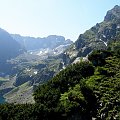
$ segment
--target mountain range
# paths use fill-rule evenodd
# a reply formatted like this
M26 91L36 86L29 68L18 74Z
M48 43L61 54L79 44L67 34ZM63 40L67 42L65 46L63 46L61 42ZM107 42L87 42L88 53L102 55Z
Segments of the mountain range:
M0 113L0 119L13 119L17 120L22 119L32 119L30 120L49 119L47 120L55 119L62 120L60 119L71 120L89 120L93 119L104 120L109 120L120 119L120 6L116 5L113 9L109 10L104 18L103 22L99 23L92 27L83 34L80 34L77 40L73 43L69 40L65 40L65 38L61 36L52 35L45 38L24 37L19 35L10 34L4 30L0 29L0 50L1 48L0 56L1 54L0 63L1 70L0 79L0 102L15 103L13 104L6 104L0 105L1 110ZM1 75L9 68L4 77ZM10 71L15 71L13 72L10 75Z
M11 34L11 35L13 38L14 39L24 47L29 53L33 55L37 55L44 59L45 59L49 56L55 56L60 54L66 49L73 43L70 39L64 40L66 39L62 36L52 35L48 35L50 36L42 38L38 37L38 38L33 37L29 37L21 36L17 34Z
M27 51L31 51L34 50L32 51L36 50L45 49L50 48L48 49L53 49L61 45L66 45L70 44L69 45L73 43L70 39L64 40L66 39L62 36L52 35L50 35L47 37L42 38L38 37L38 38L26 36L25 38L25 36L21 36L17 34L11 34L11 35L13 38L14 39L22 45L20 46L24 46L25 47Z
M116 5L113 9L108 11L105 17L103 22L99 23L92 27L83 34L80 34L77 40L73 43L69 40L65 40L65 38L61 36L52 35L45 38L24 37L19 35L9 35L5 32L14 43L12 44L17 44L13 46L19 46L14 48L9 48L19 52L22 48L22 52L15 53L15 56L10 56L9 58L17 57L16 58L9 60L10 65L15 65L10 69L16 69L16 71L12 77L10 77L9 81L4 82L0 85L5 85L4 90L3 87L0 88L3 92L6 88L8 91L3 94L4 97L8 103L16 102L17 103L33 103L34 101L32 95L33 92L36 87L37 86L45 83L62 70L66 68L69 65L80 61L84 61L84 60L88 61L88 56L95 50L99 50L103 49L106 50L111 43L111 42L120 40L120 6ZM43 58L42 60L40 56L46 56L47 53L47 57ZM66 49L64 49L61 54L61 47ZM23 54L27 49L27 53ZM2 53L5 57L7 53L5 54ZM56 54L54 57L54 52L56 52ZM46 51L51 51L50 53ZM6 60L8 59L7 57ZM16 96L17 93L17 98Z

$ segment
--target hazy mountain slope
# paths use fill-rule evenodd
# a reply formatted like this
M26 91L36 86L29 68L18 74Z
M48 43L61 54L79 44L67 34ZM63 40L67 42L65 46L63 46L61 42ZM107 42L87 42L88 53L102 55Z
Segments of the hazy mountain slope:
M9 59L15 57L20 54L24 52L24 50L19 43L14 40L9 33L2 29L0 29L0 60L4 59L3 60Z
M27 62L23 62L17 65L16 66L17 71L18 71L15 77L15 79L13 83L11 84L13 85L12 90L11 90L4 94L5 101L9 103L25 103L34 102L32 95L34 90L39 84L43 84L47 82L50 79L57 73L62 69L62 65L61 61L63 60L56 58L48 58L45 60L40 60L35 61L31 59ZM30 96L26 98L25 96ZM15 62L14 60L13 62ZM5 82L4 84L6 84ZM17 93L17 97L16 95Z
M11 66L8 62L7 64L7 60L12 59L10 58L14 58L19 55L25 52L25 48L21 46L18 42L15 42L17 41L13 39L9 33L4 30L0 28L0 74L6 72L4 73L9 73L10 71Z

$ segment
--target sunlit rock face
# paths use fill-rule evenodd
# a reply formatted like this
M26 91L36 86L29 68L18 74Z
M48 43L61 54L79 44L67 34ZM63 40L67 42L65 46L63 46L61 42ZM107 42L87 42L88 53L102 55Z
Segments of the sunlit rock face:
M93 50L98 49L105 49L109 46L108 45L111 41L118 40L119 40L120 36L120 6L116 5L113 9L109 10L104 18L104 21L100 23L98 23L94 26L92 27L83 34L80 34L76 42L68 48L65 52L67 58L70 59L67 63L67 64L71 64L68 62L73 62L76 58L81 57L85 57L93 51Z

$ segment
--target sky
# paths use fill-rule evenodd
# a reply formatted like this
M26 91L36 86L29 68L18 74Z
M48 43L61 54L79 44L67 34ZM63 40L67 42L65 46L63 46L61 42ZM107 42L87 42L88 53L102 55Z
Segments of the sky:
M120 0L0 0L0 28L4 29L10 33L23 35L24 36L42 37L46 37L49 35L59 35L63 36L67 39L72 39L70 40L76 41L79 35L83 33L88 29L89 29L97 23L98 23L102 22L107 11L111 9L116 5L120 5Z

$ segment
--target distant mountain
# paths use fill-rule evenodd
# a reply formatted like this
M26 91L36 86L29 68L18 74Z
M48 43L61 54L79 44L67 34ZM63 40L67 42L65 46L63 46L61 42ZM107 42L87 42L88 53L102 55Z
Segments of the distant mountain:
M11 36L23 46L29 51L30 50L34 50L49 49L53 49L61 45L66 45L70 44L69 45L73 43L70 39L65 40L65 38L63 36L51 35L47 37L42 38L38 37L39 38L31 37L27 37L16 34L11 34Z
M18 55L24 52L26 50L22 47L21 46L17 41L16 43L16 39L15 41L8 32L0 28L0 60L5 60L10 59L17 56Z
M80 35L75 43L70 46L70 48L65 51L64 54L62 54L64 57L64 62L67 64L71 64L69 63L73 62L80 57L85 57L93 51L93 50L98 49L106 49L108 45L111 41L118 40L120 40L120 6L116 5L113 9L108 11L105 17L103 22L99 23L98 23L94 26L88 30L83 34L80 34Z
M11 69L11 65L8 64L7 61L8 60L17 56L25 52L26 50L15 40L14 40L8 32L0 28L0 76L2 73L3 72L7 73L10 69L11 72L10 67Z

